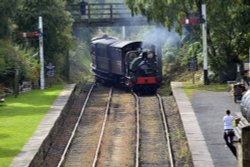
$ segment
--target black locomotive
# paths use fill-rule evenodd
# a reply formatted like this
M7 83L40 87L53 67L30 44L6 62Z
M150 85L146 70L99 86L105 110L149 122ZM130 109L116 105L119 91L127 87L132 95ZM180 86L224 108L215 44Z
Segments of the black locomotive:
M161 53L157 54L156 47L151 44L145 44L140 41L127 41L119 40L116 38L105 35L101 37L96 37L92 39L91 46L92 63L91 67L94 74L97 82L108 84L120 85L135 91L145 92L155 92L160 85L162 80L161 65Z

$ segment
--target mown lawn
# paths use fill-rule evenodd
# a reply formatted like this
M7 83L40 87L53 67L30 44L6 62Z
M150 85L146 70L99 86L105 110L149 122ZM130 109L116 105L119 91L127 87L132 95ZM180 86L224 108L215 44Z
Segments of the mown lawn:
M39 90L35 90L19 95L18 98L10 97L5 98L6 102L0 104L0 167L8 167L13 159L21 150L24 145L29 139L47 112L57 96L61 91L63 89L63 85L57 85L43 91Z
M226 91L228 89L228 85L226 84L215 84L205 85L202 83L198 83L192 84L192 82L183 82L184 90L187 96L190 97L191 97L191 96L193 92L198 90L213 91Z

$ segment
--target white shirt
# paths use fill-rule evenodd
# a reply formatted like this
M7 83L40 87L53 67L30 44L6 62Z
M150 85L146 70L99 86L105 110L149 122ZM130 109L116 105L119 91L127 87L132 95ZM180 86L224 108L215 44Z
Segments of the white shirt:
M230 115L227 115L223 117L224 126L224 130L227 129L234 129L233 125L232 127L232 122L234 118L234 117Z

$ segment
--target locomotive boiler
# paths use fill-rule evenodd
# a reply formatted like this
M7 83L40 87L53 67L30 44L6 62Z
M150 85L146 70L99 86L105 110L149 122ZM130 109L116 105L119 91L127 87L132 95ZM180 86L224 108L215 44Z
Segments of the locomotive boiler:
M92 39L91 46L92 65L91 66L92 70L97 82L122 86L130 89L134 91L147 92L155 92L160 85L162 80L161 65L161 55L159 51L157 55L156 47L151 44L145 44L140 41L126 41L105 35L101 37L96 37Z

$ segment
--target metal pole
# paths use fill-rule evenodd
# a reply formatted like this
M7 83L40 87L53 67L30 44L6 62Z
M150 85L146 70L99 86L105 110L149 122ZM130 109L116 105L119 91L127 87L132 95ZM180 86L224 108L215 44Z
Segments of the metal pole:
M207 85L209 84L208 77L208 67L207 63L208 65L207 60L207 34L206 27L207 23L206 16L206 5L204 4L202 4L202 17L205 21L202 25L202 29L203 45L203 62L204 78L204 84Z
M43 17L39 16L39 22L38 26L40 34L39 32L39 42L40 58L40 89L43 90L44 90L45 86L44 70L44 55L43 40L43 23L42 18Z

